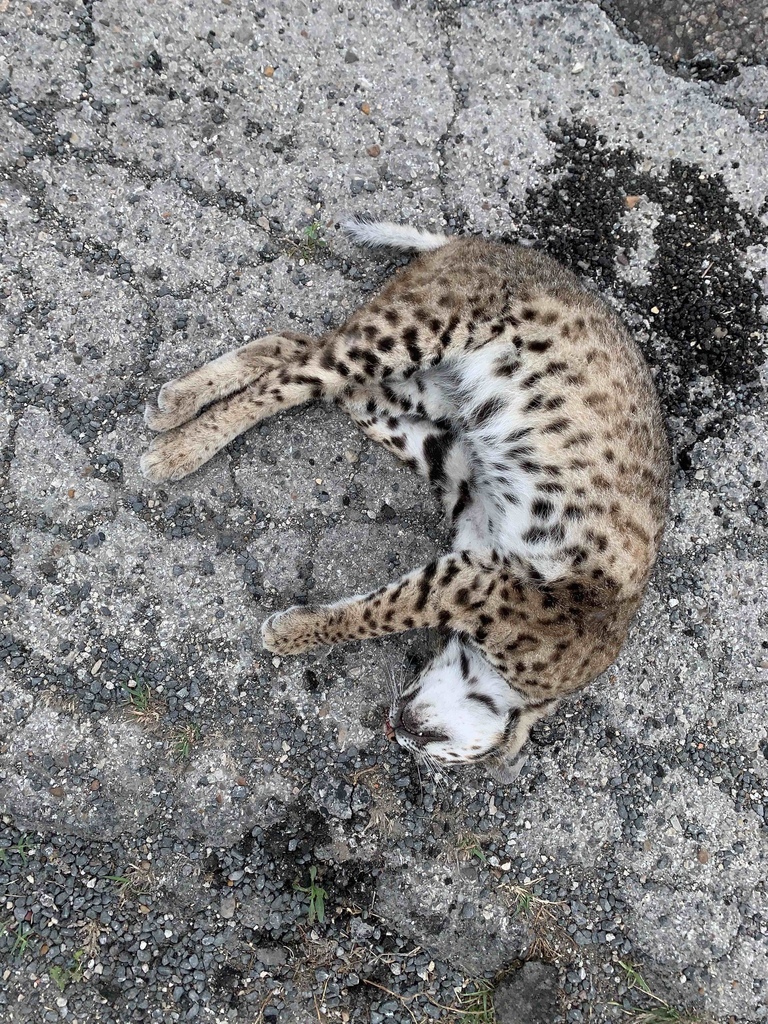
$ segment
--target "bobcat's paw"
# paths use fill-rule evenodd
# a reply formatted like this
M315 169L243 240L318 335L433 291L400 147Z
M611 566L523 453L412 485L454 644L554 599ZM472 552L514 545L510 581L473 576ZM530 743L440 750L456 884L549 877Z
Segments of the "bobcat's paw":
M140 468L143 476L155 483L179 480L193 472L205 463L213 453L182 431L169 435L164 435L153 439L147 452L141 457Z
M152 430L159 432L167 431L187 422L195 416L205 403L198 390L183 379L179 379L165 383L158 394L156 406L146 404L144 416L146 425Z
M316 647L320 641L317 635L318 616L316 610L300 606L294 606L284 611L275 613L263 622L261 629L263 645L268 651L278 654L289 654L298 653Z

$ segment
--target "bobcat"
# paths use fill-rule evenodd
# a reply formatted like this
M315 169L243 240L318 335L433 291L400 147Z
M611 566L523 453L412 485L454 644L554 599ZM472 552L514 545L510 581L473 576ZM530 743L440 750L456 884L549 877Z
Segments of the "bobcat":
M659 404L648 368L627 331L603 301L583 288L575 276L541 253L475 238L452 238L386 222L353 221L345 227L362 244L424 251L341 326L316 339L288 331L255 340L164 386L144 417L158 436L142 459L142 471L151 481L178 480L197 469L239 434L268 416L311 399L334 398L364 431L438 487L452 527L452 552L378 590L329 605L293 607L269 617L262 626L264 647L279 654L425 627L437 627L448 639L443 650L417 679L396 696L385 727L388 737L427 762L512 762L533 725L562 698L586 685L615 661L640 602L661 541L667 507L670 456Z

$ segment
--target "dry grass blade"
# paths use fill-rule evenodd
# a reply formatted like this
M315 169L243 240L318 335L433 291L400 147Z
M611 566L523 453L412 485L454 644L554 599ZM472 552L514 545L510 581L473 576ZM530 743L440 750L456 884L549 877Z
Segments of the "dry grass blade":
M630 991L636 991L640 993L647 999L653 1002L653 1006L645 1008L635 1007L621 1007L623 1013L634 1024L714 1024L711 1018L703 1017L693 1012L678 1010L662 997L652 991L650 986L636 966L619 960L619 965L625 973L627 986Z
M558 949L572 946L572 940L560 926L555 909L562 904L558 901L551 901L535 895L529 886L536 884L537 879L527 885L516 885L512 884L502 885L502 889L510 894L514 903L514 912L526 920L534 937L527 951L527 959L539 959L554 963L558 958Z
M123 686L123 704L127 709L132 718L145 728L150 729L156 728L160 721L165 709L163 702L154 693L151 687L147 683L134 681Z

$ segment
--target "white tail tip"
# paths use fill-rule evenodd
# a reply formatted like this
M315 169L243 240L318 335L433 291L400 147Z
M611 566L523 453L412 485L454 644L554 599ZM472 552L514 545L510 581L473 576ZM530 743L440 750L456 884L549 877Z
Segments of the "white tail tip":
M358 243L371 247L387 247L405 251L412 250L427 251L436 249L450 242L450 237L441 233L434 233L387 221L377 222L360 217L342 222L342 229Z

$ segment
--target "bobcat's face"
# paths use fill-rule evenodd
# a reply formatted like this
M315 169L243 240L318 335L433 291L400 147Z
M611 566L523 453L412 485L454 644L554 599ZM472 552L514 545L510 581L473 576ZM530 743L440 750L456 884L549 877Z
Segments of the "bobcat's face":
M445 763L479 761L505 750L516 726L523 700L479 653L454 638L425 671L398 696L391 709L387 732L389 736L418 757Z

